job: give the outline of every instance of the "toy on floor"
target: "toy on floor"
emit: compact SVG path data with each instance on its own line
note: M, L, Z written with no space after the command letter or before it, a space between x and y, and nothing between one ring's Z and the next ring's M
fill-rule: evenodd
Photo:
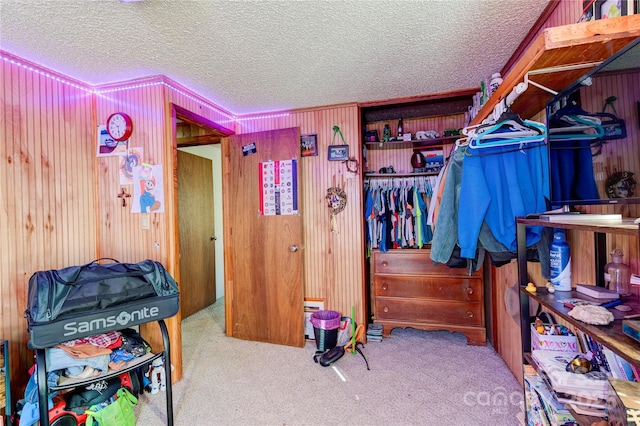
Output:
M160 391L166 391L166 375L163 358L156 358L152 363L148 373L151 382L150 386L151 390L151 394L156 394Z

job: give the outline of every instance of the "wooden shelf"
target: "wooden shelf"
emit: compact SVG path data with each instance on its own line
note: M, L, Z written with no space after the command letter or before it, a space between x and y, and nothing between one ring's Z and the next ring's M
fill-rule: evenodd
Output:
M150 364L153 360L164 356L164 351L156 354L152 353L148 353L143 356L128 361L126 367L124 367L119 370L114 370L110 369L105 375L91 377L87 379L72 378L64 376L61 376L58 381L58 385L48 388L53 391L72 388L91 383L101 379L106 380L120 375L142 366L146 364Z
M634 309L629 312L621 312L614 309L609 310L614 316L614 321L607 325L592 325L579 321L568 315L570 308L565 307L561 300L572 298L590 299L584 295L576 291L566 292L556 292L552 295L544 288L538 287L537 293L528 293L522 286L520 290L549 310L554 314L592 337L597 341L628 361L640 366L640 344L622 332L622 319L626 316L636 314L640 314L640 307L637 303L625 302L625 304L630 306Z
M538 37L504 77L502 83L472 121L471 125L478 124L493 112L494 107L511 93L513 87L522 82L527 72L565 66L580 65L593 63L593 67L530 75L531 80L553 90L559 92L575 82L593 68L596 63L606 60L640 35L640 14L621 17L598 20L544 29ZM551 99L552 94L530 84L528 89L518 97L511 106L512 110L524 118L529 118L544 109L547 101Z
M564 221L560 220L554 221L549 221L537 219L518 218L517 223L523 224L529 226L537 226L552 227L582 231L604 233L614 233L620 235L636 236L640 237L640 224L635 224L633 219L622 219L622 222L600 221L596 220L592 221L577 222L569 220Z
M385 150L411 148L415 150L425 148L432 148L447 144L456 143L454 142L462 136L458 135L455 135L453 136L448 136L437 138L422 140L401 141L379 142L365 142L365 146L370 150Z

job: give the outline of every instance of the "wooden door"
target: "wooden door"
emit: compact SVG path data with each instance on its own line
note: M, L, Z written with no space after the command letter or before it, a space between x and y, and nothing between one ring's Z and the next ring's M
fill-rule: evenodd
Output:
M273 131L233 136L223 142L223 161L225 209L225 301L227 334L236 338L300 347L304 345L302 224L300 209L296 214L264 215L261 211L262 186L260 176L265 168L275 162L296 159L293 174L291 195L300 200L299 128L292 128ZM277 193L285 197L284 181L281 190Z
M215 235L213 211L214 202L212 160L178 150L178 205L180 260L180 298L181 310L183 319L203 309L216 301L215 264Z

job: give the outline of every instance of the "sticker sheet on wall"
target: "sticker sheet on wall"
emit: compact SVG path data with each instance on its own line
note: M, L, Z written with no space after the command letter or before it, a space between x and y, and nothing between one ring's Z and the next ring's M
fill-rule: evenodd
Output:
M163 182L162 165L153 165L142 163L141 165L133 168L134 192L131 213L146 213L151 212L160 213L164 213L164 199Z
M137 148L129 148L126 152L119 155L119 177L120 185L128 185L134 183L134 168L140 166L143 162L143 150L142 146Z
M118 142L111 138L106 129L106 125L99 125L98 128L97 153L97 157L114 156L125 154L128 140Z
M259 170L260 200L260 214L265 216L280 215L294 215L298 214L297 173L297 160L293 159L292 160L272 161L258 163Z

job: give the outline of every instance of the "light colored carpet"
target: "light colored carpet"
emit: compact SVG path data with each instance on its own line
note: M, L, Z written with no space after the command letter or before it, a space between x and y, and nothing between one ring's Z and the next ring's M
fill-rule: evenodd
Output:
M444 331L428 332L411 329L395 329L389 338L367 344L363 350L372 370L368 371L361 355L348 353L331 367L323 367L313 361L316 343L310 342L302 349L230 338L224 335L224 303L220 298L215 304L183 321L183 357L184 379L173 386L175 425L450 425L519 425L518 415L522 398L522 389L503 361L489 345L485 347L468 346L463 335ZM136 409L138 426L166 425L164 392L153 395L144 392Z

